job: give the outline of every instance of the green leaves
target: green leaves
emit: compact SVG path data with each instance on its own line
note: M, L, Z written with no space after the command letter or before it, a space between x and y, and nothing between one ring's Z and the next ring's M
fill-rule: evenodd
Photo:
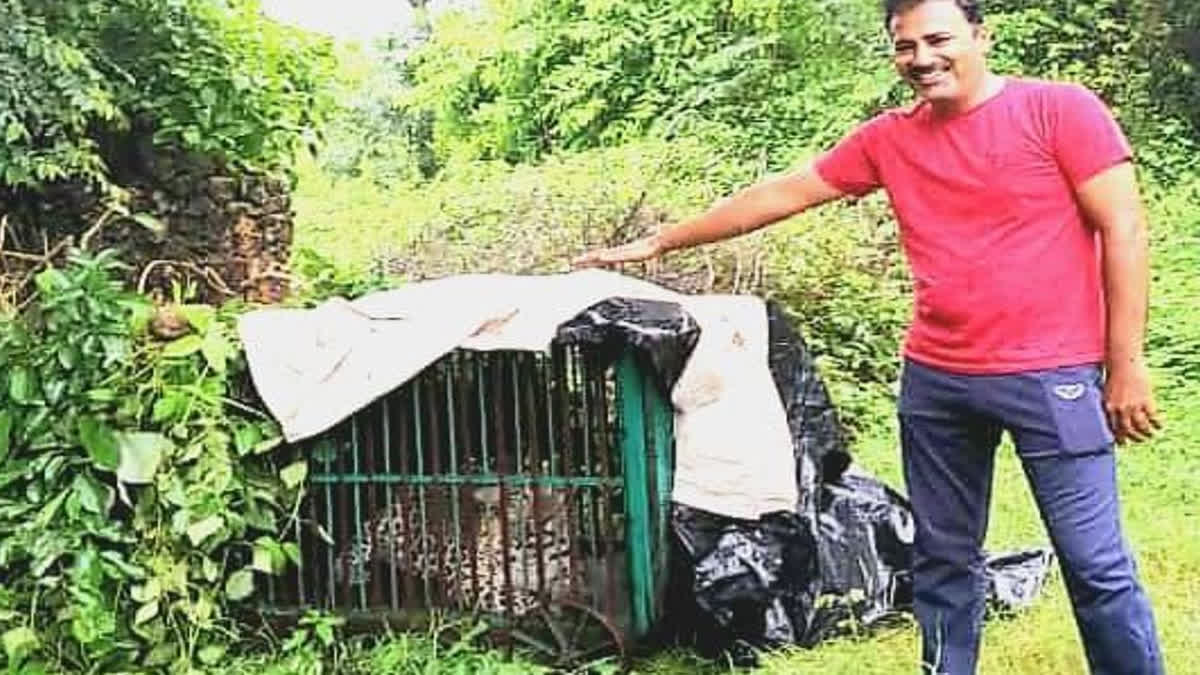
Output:
M80 504L86 511L98 515L107 515L114 502L114 490L109 486L101 483L89 474L81 473L76 475L73 487L73 491Z
M183 304L175 307L176 310L198 333L203 334L208 332L216 314L215 310L212 306L201 304Z
M159 603L156 601L151 601L139 607L134 616L134 625L139 626L149 621L158 616L159 612Z
M199 546L211 536L220 531L225 524L224 518L218 515L214 515L208 517L189 526L186 531L188 538L193 546Z
M174 448L174 443L160 433L146 432L121 432L116 434L119 456L119 464L116 470L118 480L124 483L142 485L151 483L162 461Z
M156 141L228 159L231 164L262 166L286 164L300 138L313 133L332 105L324 86L333 63L325 42L264 19L248 0L236 0L218 8L210 2L162 0L115 0L103 3L81 0L70 3L6 2L0 5L0 61L11 66L0 72L0 83L10 104L0 111L0 134L6 151L0 154L0 187L36 189L52 181L106 184L109 178L98 142L128 132L128 119L140 118L159 131ZM158 234L162 224L137 213L129 218Z
M280 476L285 486L290 489L294 489L301 485L307 476L308 472L308 468L307 461L301 460L287 466L280 472Z
M201 352L209 366L218 373L225 373L228 361L234 356L234 347L226 337L218 330L209 330L205 335L200 347Z
M203 344L203 340L200 336L193 334L189 334L176 339L164 346L163 351L163 356L170 358L183 358L199 352Z
M120 463L120 453L117 438L110 428L95 418L85 416L78 421L78 438L80 443L97 466L110 471L115 471Z
M214 644L201 648L198 653L198 657L201 662L208 666L214 666L225 656L227 649L224 645Z
M821 146L836 139L877 104L895 77L870 53L879 33L877 14L841 5L835 13L823 4L793 0L730 3L723 0L665 0L654 3L568 3L534 0L493 6L488 11L443 18L428 41L405 60L412 84L389 109L391 116L365 119L375 130L406 116L413 127L423 113L433 116L430 145L437 152L436 163L447 165L459 158L532 162L556 151L621 145L655 133L687 134L678 123L726 127L742 147L721 147L746 157L783 155L798 142ZM363 134L367 143L386 134ZM361 122L366 113L356 111L351 120Z
M163 349L163 356L170 358L184 358L200 352L210 368L220 374L225 373L228 362L235 356L236 350L223 325L215 319L216 313L212 306L192 304L175 306L175 310L196 332L178 338L167 344Z
M8 394L13 401L19 404L32 404L37 402L37 379L33 370L26 366L14 366L8 375Z
M253 572L249 569L242 569L235 572L230 576L225 585L225 591L227 596L230 600L237 601L243 600L249 597L254 591L254 581Z
M4 136L6 144L12 144L29 137L28 131L23 124L17 121L13 120L8 122L6 127Z
M25 658L39 647L40 642L36 633L30 628L23 626L6 630L0 638L7 659L9 664L20 664Z
M297 565L301 565L300 551L294 542L281 543L274 539L267 537L260 537L254 544L251 568L267 574L278 575L285 571L289 561Z
M256 414L242 418L243 405L231 406L231 365L238 358L228 316L209 306L189 305L180 312L196 332L173 344L160 345L138 327L145 324L147 301L123 291L115 279L120 265L109 253L81 256L41 276L33 310L0 326L0 570L22 569L0 591L0 602L36 607L37 643L26 632L8 632L4 647L15 658L50 642L80 659L129 673L158 659L164 665L210 645L203 658L219 660L229 603L254 593L254 567L277 573L300 556L297 547L263 536L279 529L285 478L274 473L272 458L257 453L278 441L279 430ZM246 550L251 564L236 572L226 561ZM188 645L174 639L171 627L187 623ZM287 480L304 480L293 468Z
M11 447L11 436L13 424L13 420L12 413L7 410L0 410L0 467L8 457Z

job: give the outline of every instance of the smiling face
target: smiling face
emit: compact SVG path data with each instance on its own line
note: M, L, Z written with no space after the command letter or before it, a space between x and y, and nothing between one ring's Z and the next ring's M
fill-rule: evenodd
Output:
M985 28L972 23L953 0L919 0L900 11L892 18L889 27L893 43L893 59L898 72L922 98L930 101L936 109L946 112L964 111L982 97L987 71L985 55L990 47L990 38Z

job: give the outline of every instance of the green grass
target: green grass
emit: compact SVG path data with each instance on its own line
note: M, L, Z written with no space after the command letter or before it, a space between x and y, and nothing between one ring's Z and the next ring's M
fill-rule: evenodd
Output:
M528 222L549 233L539 241L538 261L570 257L562 247L597 238L580 227L603 229L647 185L651 203L674 213L695 210L722 193L718 190L746 177L731 169L701 165L683 152L665 177L655 178L655 165L638 152L630 166L619 165L619 151L598 163L610 174L597 173L597 162L568 163L547 175L525 167L496 182L476 182L473 194L466 184L450 182L423 194L402 190L386 195L362 183L302 182L297 198L299 246L313 246L339 263L359 267L377 251L401 248L421 231L449 232L461 238L451 250L466 265L477 244L486 247L515 223ZM1195 457L1200 444L1200 311L1200 214L1197 209L1198 184L1153 197L1155 245L1150 352L1167 429L1153 442L1118 450L1125 529L1155 609L1168 673L1200 675L1200 551L1194 525L1200 515L1200 464ZM980 673L1031 675L1085 673L1083 654L1060 577L1056 572L1034 608L1015 617L991 620L985 629ZM917 635L911 623L859 637L765 656L761 673L883 674L915 672ZM987 548L998 550L1044 545L1046 538L1017 459L1006 443L998 456ZM855 396L853 408L865 419L853 448L858 463L903 492L892 410L882 387L864 398L847 375L831 368L824 373L836 395ZM394 672L472 672L465 655L419 656L410 637L396 647L379 646ZM687 652L671 651L636 663L637 671L649 673L728 672L728 667L701 661ZM826 273L830 265L815 264L816 272L783 267L789 278L768 277L768 289L803 288ZM513 251L513 258L487 261L489 269L518 269L532 258ZM825 218L807 218L804 227L843 226L847 212ZM854 307L856 297L844 297L816 308ZM848 247L846 261L831 262L833 269L860 261ZM480 232L463 231L462 225L483 222ZM885 299L860 312L890 307ZM456 193L464 194L461 202L447 201ZM671 184L690 174L693 182ZM864 265L859 271L869 275L875 267ZM436 255L439 249L426 249L422 255ZM588 208L575 211L576 199ZM862 247L862 238L845 245ZM526 246L524 238L511 248Z

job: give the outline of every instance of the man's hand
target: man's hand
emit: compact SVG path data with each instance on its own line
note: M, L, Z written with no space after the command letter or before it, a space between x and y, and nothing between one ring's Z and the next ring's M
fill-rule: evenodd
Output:
M742 190L731 197L721 200L700 216L680 223L653 235L616 247L591 251L573 259L573 265L577 267L599 266L652 259L670 251L724 240L744 234L842 196L842 192L830 186L809 166L798 171L766 180Z
M616 247L592 250L574 259L571 264L576 267L588 267L605 266L628 262L636 262L656 258L661 254L663 249L661 241L657 235L652 235Z
M1152 394L1148 369L1143 360L1130 363L1110 365L1105 386L1104 403L1110 427L1118 443L1123 444L1127 441L1142 442L1150 439L1162 427Z

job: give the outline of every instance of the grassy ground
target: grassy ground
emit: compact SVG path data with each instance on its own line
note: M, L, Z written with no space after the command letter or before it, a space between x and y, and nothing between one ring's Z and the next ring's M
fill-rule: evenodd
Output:
M1194 451L1200 442L1200 346L1200 245L1194 203L1187 195L1155 203L1156 219L1168 223L1157 235L1151 347L1160 402L1167 421L1166 431L1152 443L1120 449L1118 457L1126 532L1156 611L1168 673L1200 675L1200 607L1194 599L1200 592L1200 538L1194 537L1194 525L1200 513L1200 467ZM414 194L381 195L361 186L338 189L310 182L299 194L298 244L314 246L340 262L362 261L386 243L407 237L405 211L416 206ZM1017 617L990 621L985 631L980 672L1004 674L1086 673L1082 650L1060 578L1056 573L1035 608ZM767 673L818 672L825 675L913 673L916 661L916 631L910 624L863 637L831 642L814 649L767 655L760 671ZM1046 539L1018 462L1006 444L998 459L987 547L994 551L1045 544ZM901 487L897 441L889 403L880 400L873 411L878 421L861 434L853 449L859 463L894 486ZM701 662L686 653L666 653L636 664L639 673L725 672L721 665ZM466 672L478 669L452 655L423 661L419 672ZM398 646L389 655L404 653Z

